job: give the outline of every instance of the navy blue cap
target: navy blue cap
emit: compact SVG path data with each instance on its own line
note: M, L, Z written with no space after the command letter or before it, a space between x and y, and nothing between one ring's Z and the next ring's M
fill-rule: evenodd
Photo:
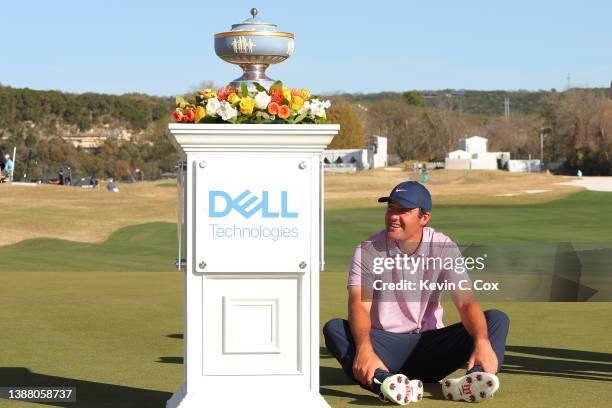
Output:
M383 202L394 201L399 203L405 208L411 209L412 208L420 208L427 212L431 212L432 204L431 195L425 186L415 181L407 181L399 184L392 190L388 197L382 197L378 199L378 202Z

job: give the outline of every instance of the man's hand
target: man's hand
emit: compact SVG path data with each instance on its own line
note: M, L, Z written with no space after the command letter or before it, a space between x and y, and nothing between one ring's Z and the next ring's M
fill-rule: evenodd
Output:
M497 373L498 366L498 362L496 354L493 350L489 340L481 340L474 343L474 350L471 355L468 361L467 367L468 371L472 369L475 365L480 365L485 372L495 374Z
M379 368L388 372L388 369L380 359L373 349L367 347L366 349L358 350L353 363L353 374L358 382L365 385L371 386L373 375L374 377L375 370Z

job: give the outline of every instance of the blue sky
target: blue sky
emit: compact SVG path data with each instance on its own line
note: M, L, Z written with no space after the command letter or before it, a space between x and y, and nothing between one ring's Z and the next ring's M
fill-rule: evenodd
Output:
M316 93L347 92L371 92L414 89L564 89L570 74L572 86L608 87L612 78L612 1L554 1L412 1L297 1L229 0L221 1L89 0L3 1L0 10L0 83L12 86L80 92L124 93L139 92L157 95L182 94L205 79L222 86L240 75L241 70L220 60L214 53L213 36L248 17L250 8L258 7L261 20L277 23L280 30L296 33L295 54L284 63L268 68L268 75L294 87L309 87Z

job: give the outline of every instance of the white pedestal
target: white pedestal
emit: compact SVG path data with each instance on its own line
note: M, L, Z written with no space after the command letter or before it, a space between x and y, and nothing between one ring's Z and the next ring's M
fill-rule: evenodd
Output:
M323 218L322 152L339 129L339 125L213 125L171 124L168 131L184 155L186 166L182 195L183 231L181 242L185 264L185 310L184 353L185 383L167 403L167 407L192 408L228 406L271 407L329 407L319 392L319 273L322 268Z

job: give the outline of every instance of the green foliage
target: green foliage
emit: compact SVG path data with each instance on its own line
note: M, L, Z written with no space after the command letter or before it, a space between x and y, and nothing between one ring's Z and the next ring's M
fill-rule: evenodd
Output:
M407 103L412 106L423 107L427 105L425 101L421 95L418 92L414 91L403 92L402 96L406 102Z
M88 93L79 95L52 91L38 91L0 86L0 154L12 152L13 147L17 147L17 159L15 167L15 179L20 180L25 173L28 179L45 181L58 178L59 170L70 167L73 179L88 176L100 178L113 177L120 179L133 179L135 168L141 169L145 179L154 179L164 172L172 172L178 156L166 135L165 131L173 105L171 98L160 98L137 94L117 96ZM97 148L89 150L77 148L62 138L64 132L72 126L82 131L110 126L125 128L142 134L137 141L108 139Z
M360 118L350 105L346 104L341 104L339 105L334 105L327 111L327 118L330 123L335 123L340 124L340 131L334 138L329 146L330 149L361 148L364 146L364 127Z
M447 105L454 110L458 110L468 113L492 116L504 116L504 101L506 97L510 98L510 104L511 114L538 114L542 113L547 96L557 93L556 90L544 91L528 91L524 90L512 91L495 90L489 91L463 90L434 90L412 91L423 99L427 106L437 106L441 104ZM357 94L341 94L336 96L343 98L350 103L375 103L385 101L398 102L402 100L406 101L405 94L397 92L379 92L381 93ZM606 96L608 88L594 88L587 91Z
M87 130L95 126L100 125L104 116L108 116L125 123L134 130L143 130L150 122L162 119L172 110L173 104L171 98L161 98L138 94L128 94L119 96L89 93L79 94L70 94L57 91L39 91L28 89L22 89L0 86L0 129L8 129L13 128L22 122L27 121L37 124L43 124L52 117L59 120L68 125L76 125L81 130Z

